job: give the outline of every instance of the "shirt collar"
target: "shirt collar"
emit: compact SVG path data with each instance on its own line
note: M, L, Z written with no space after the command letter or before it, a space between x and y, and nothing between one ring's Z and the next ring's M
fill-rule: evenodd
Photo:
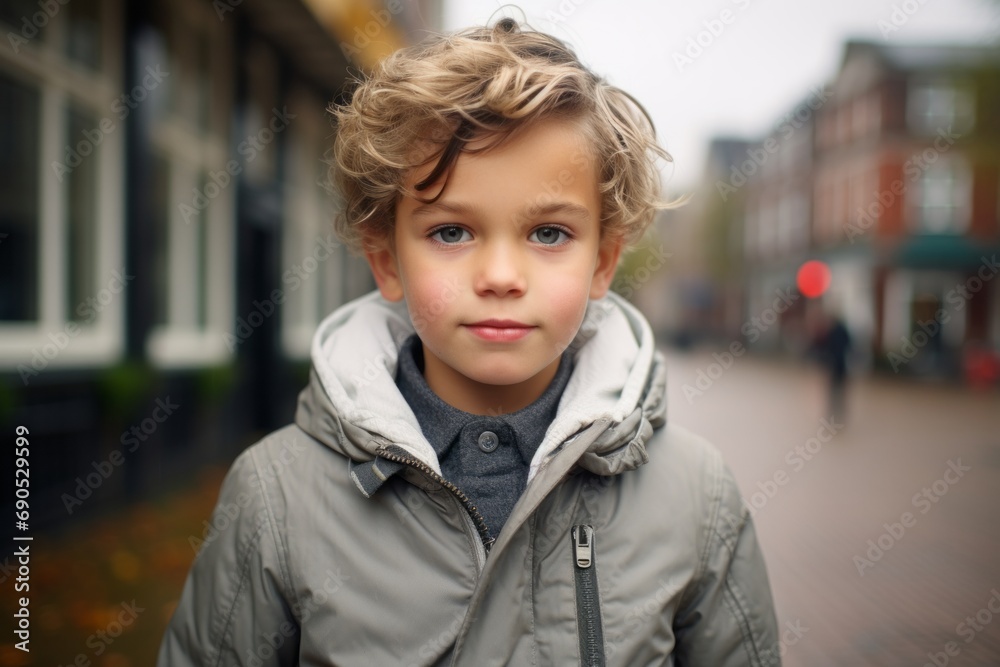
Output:
M449 405L430 389L423 375L423 349L417 334L412 334L403 344L400 350L396 382L397 386L416 416L422 431L441 461L466 428L494 431L502 440L512 437L526 466L530 463L549 426L556 416L559 401L572 373L573 365L571 353L567 351L563 353L555 376L541 396L529 405L515 412L495 416L472 414Z

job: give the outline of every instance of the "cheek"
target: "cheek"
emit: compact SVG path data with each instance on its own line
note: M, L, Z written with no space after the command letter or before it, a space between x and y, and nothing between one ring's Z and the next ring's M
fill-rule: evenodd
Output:
M419 322L425 327L433 327L434 322L449 311L459 297L459 285L456 279L448 273L428 267L415 266L412 271L407 272L404 279L404 294L412 320L416 326Z
M549 306L553 321L558 323L560 329L572 329L573 336L583 319L589 299L590 283L590 275L577 272L568 272L549 279L546 284L546 302Z

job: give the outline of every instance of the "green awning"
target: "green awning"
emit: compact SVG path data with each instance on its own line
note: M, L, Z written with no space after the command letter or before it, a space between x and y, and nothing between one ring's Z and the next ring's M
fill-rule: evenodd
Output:
M900 243L892 254L892 264L909 268L942 269L974 269L982 263L983 256L990 257L994 254L1000 254L1000 240L983 241L959 235L921 235L910 237Z

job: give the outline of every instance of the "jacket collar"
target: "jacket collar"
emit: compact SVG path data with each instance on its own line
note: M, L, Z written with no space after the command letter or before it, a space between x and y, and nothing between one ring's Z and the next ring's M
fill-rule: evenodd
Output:
M313 340L310 382L300 395L295 423L319 441L351 460L365 478L377 483L357 485L368 496L396 467L378 458L377 449L392 445L441 474L437 453L422 433L419 422L394 381L402 343L414 332L404 302L386 302L376 290L339 308L321 323ZM589 445L577 462L581 467L602 475L617 474L646 463L645 445L655 428L665 423L665 369L662 356L656 352L652 332L643 315L620 296L609 291L607 297L589 302L583 325L568 349L573 358L573 371L562 394L557 413L531 460L528 483L548 460L588 427L597 426L607 430Z
M454 407L442 400L428 385L423 374L423 350L418 336L412 335L405 341L398 358L396 381L398 388L418 419L422 432L428 439L440 460L445 459L448 452L465 435L466 439L484 430L494 431L500 438L501 443L508 442L518 450L525 466L529 465L550 424L557 414L559 400L572 372L572 355L567 352L562 355L556 374L543 393L529 405L514 412L480 415L469 413Z

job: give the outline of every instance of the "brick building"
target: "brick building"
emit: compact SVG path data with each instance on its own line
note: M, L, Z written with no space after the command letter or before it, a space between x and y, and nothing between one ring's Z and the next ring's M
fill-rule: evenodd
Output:
M1000 55L994 47L906 45L854 41L847 43L839 70L827 86L815 89L775 124L773 131L733 155L720 176L717 166L702 191L729 206L726 249L731 265L741 267L737 277L715 274L715 290L740 297L726 299L725 332L759 348L801 352L809 341L812 312L821 308L839 312L856 338L859 362L903 373L955 374L971 348L1000 348L1000 282L995 258L1000 252ZM820 259L831 269L831 286L820 302L803 298L796 289L796 271L808 259ZM775 314L773 304L783 294L784 306Z

